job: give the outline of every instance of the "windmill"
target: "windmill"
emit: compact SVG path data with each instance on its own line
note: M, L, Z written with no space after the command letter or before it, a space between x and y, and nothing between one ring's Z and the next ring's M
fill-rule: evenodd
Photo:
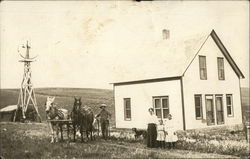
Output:
M21 85L20 92L18 100L18 105L17 103L18 108L14 116L14 121L16 121L17 111L20 110L22 111L22 118L25 119L26 119L26 115L28 108L28 107L33 106L34 109L40 122L41 122L41 118L38 109L36 99L35 92L33 88L33 85L31 81L31 62L34 62L36 57L30 58L29 53L30 47L27 40L27 42L26 45L23 45L22 48L26 49L26 54L24 57L21 53L20 55L22 59L18 61L24 63L24 72L23 79Z

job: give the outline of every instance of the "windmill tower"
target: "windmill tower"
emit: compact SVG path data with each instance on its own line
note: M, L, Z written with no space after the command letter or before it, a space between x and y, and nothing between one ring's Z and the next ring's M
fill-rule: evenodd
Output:
M20 110L22 111L22 115L23 119L26 119L26 113L29 106L33 106L34 109L40 122L41 122L41 118L39 113L38 110L35 93L33 87L33 85L31 81L31 62L34 62L36 57L30 58L29 53L30 47L27 40L27 43L25 47L23 44L22 48L26 49L26 53L25 57L20 54L20 57L21 55L22 59L18 61L24 63L24 72L23 79L21 85L20 92L17 105L18 107L17 111ZM14 121L16 121L16 117L17 113L16 111L14 118Z

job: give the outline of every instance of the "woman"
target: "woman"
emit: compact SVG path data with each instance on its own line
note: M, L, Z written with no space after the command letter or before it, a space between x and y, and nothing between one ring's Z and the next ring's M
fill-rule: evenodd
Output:
M157 135L156 124L158 121L158 119L154 112L153 108L150 108L148 109L149 113L148 121L147 136L147 147L154 148L152 147L157 147L156 141Z
M176 143L178 139L175 128L172 121L171 122L172 118L172 116L173 115L169 114L167 119L165 123L165 130L166 132L165 141L169 146L169 148L173 148L175 147L175 143Z

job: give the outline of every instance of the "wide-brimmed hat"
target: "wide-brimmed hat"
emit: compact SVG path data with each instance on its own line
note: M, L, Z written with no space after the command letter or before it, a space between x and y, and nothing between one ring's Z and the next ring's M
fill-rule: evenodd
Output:
M106 104L102 104L101 103L100 108L104 107L104 108L108 106Z
M153 108L149 108L148 111L154 111L154 109Z

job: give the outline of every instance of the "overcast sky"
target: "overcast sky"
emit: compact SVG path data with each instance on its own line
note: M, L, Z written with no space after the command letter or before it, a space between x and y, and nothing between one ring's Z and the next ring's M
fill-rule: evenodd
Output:
M31 56L38 55L36 62L32 63L32 79L35 87L59 87L102 88L112 88L111 84L118 76L124 76L122 68L129 68L129 63L133 62L142 58L150 58L150 56L144 56L147 50L141 50L144 46L149 45L162 39L161 29L169 29L171 34L170 38L184 37L189 35L203 33L214 29L217 33L246 78L242 82L242 86L249 87L249 1L190 1L186 2L182 1L161 1L145 2L123 1L44 1L46 2L39 1L35 2L29 1L3 1L0 5L0 20L1 26L0 30L1 70L1 88L19 88L23 74L23 64L18 61L20 57L17 50L28 39L31 44ZM20 52L25 51L20 48Z

